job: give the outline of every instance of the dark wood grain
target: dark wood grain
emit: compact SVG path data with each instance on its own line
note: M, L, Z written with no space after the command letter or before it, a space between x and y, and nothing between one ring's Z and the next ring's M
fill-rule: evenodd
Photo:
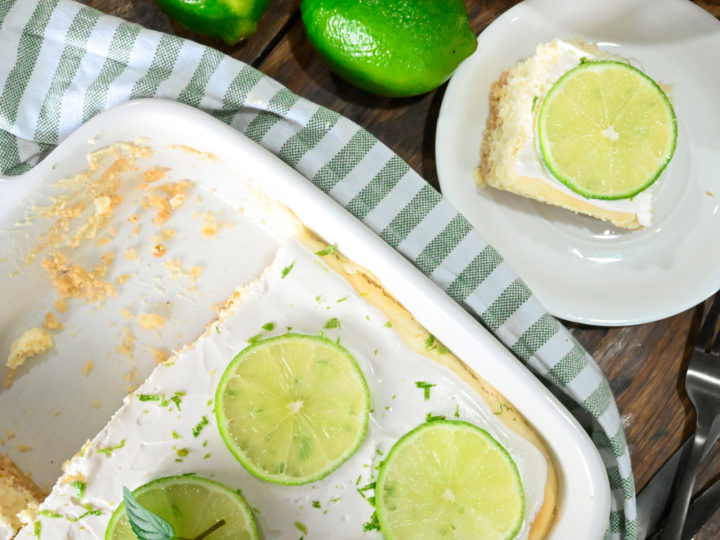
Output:
M181 25L170 20L157 6L152 0L79 0L83 3L104 12L158 31L177 35L215 48L232 57L253 65L259 64L268 52L273 49L276 43L286 32L287 26L291 25L298 17L300 0L272 0L259 23L257 32L245 40L233 46L228 45L218 38L211 38L194 33Z
M234 47L193 35L169 22L150 0L82 0L87 4L151 28L188 37L218 48L234 57L253 64L300 95L343 114L367 129L394 150L433 185L438 186L434 154L435 126L445 87L417 98L393 99L370 95L354 87L332 74L307 41L298 12L299 0L273 0L256 33L244 44ZM608 377L620 410L632 458L637 488L642 488L657 470L694 430L694 413L682 385L688 357L688 337L698 323L700 310L692 309L674 316L654 323L628 327L602 328L570 324L571 331L595 358ZM512 0L466 0L472 28L477 34L516 2ZM711 456L702 469L698 486L718 477L720 470L720 449L717 444ZM720 539L720 515L716 514L697 538L703 540ZM720 18L720 0L696 0L698 4Z

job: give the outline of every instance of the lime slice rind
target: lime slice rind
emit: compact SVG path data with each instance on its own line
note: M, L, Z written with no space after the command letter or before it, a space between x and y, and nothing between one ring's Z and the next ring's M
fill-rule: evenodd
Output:
M214 534L221 538L241 538L247 540L258 540L260 536L252 511L240 493L216 481L203 477L191 475L181 475L158 478L135 489L133 494L140 504L164 518L173 528L176 535L199 534L221 519L228 519L229 515L220 515L220 506L224 505L226 510L239 513L241 524L236 519L217 530ZM108 524L105 535L105 540L136 540L136 536L129 527L124 502L117 507ZM177 500L173 502L168 490L188 488L191 493L183 496L184 503L195 511L206 512L201 518L205 518L206 524L201 526L202 530L196 529L201 521L197 515L186 515L180 518L177 514ZM171 508L163 512L157 510L152 503L153 500ZM189 534L185 528L189 523L196 528ZM218 516L208 520L207 516L218 511ZM205 495L205 505L203 501L203 491ZM225 528L232 525L233 529Z
M437 504L431 493L423 491L422 484L425 479L436 475L433 471L442 469L444 463L451 465L447 469L462 468L459 464L468 463L461 451L452 456L444 456L435 447L429 450L436 465L432 471L422 468L416 468L421 482L413 482L409 479L409 485L403 492L403 486L398 486L397 480L387 480L393 473L393 468L413 467L417 464L407 460L407 454L415 455L432 446L432 441L417 441L427 430L438 429L451 429L463 431L481 439L487 446L494 457L499 459L508 480L508 494L514 499L513 519L508 520L509 526L498 525L501 530L495 538L509 540L516 536L523 526L525 514L525 496L518 468L505 448L485 430L465 421L451 420L439 420L420 425L404 435L397 441L380 467L375 488L375 497L378 522L386 540L406 540L402 533L398 534L389 514L399 509L398 500L404 495L420 499L414 504L409 502L408 506L413 508L414 515L400 520L401 523L420 523L421 532L417 533L427 540L448 537L464 537L459 522L455 522L450 528L435 536L432 527L445 517L443 513L447 507L455 511L455 517L472 515L475 510L465 505L459 513L453 505L462 504L461 500ZM485 489L478 486L482 480L470 475L465 477L479 490ZM429 510L433 515L418 515L418 510L424 507ZM471 534L478 532L471 528ZM421 537L411 534L407 537ZM473 500L478 492L473 493Z
M543 163L551 175L574 192L588 199L614 200L631 198L647 189L656 182L673 157L677 144L677 119L670 100L662 89L654 80L638 69L627 63L614 60L590 60L581 63L561 76L546 95L538 111L537 124L538 145ZM662 157L651 162L651 171L629 187L618 189L605 189L601 192L583 186L584 181L564 172L565 167L558 162L561 157L553 154L546 126L548 109L558 95L562 93L569 81L591 70L599 71L618 68L632 75L640 85L645 84L667 113L666 124L669 129L669 137L660 152L654 152ZM586 155L590 153L592 149L579 154ZM611 183L615 182L610 175ZM614 134L614 130L609 132Z
M370 393L362 371L353 357L345 348L323 336L290 333L256 342L242 351L233 359L223 375L216 391L216 414L220 433L228 449L246 470L262 480L278 484L291 486L302 485L321 480L333 472L354 455L364 440L369 425ZM261 466L249 451L240 447L234 436L236 429L232 424L226 411L229 401L226 396L238 369L251 356L290 341L311 346L336 356L342 363L342 376L331 386L308 392L316 398L315 410L322 408L327 410L314 416L324 417L325 424L319 430L325 438L324 446L319 443L319 437L309 436L317 432L313 421L307 419L293 423L291 440L286 445L289 454L295 455L302 459L304 453L323 452L327 455L334 439L343 438L344 443L339 450L312 472L299 473L289 465L287 460L274 470ZM292 391L287 383L281 391L276 391L272 397L277 404L279 399L282 405L292 406L296 401L285 399L284 391ZM333 425L336 419L342 418L344 413L358 422L350 427ZM317 374L307 372L305 378L312 378L311 384L317 383ZM301 391L308 391L308 384L298 384ZM261 442L254 447L262 452L265 442ZM255 411L256 419L265 411ZM243 422L249 422L250 415L245 415ZM355 398L352 404L343 401ZM280 429L264 436L273 436ZM272 410L266 415L273 416ZM338 393L338 388L345 388Z

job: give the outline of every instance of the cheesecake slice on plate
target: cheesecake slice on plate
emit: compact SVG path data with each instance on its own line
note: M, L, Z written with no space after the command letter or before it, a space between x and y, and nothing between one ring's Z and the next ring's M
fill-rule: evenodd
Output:
M653 190L649 188L671 157L675 147L676 127L672 108L658 85L634 67L627 59L601 51L597 46L580 40L566 41L556 39L549 43L538 45L534 54L504 72L492 86L489 100L490 110L481 149L481 162L475 173L476 184L489 186L609 222L620 228L636 229L651 225L653 210ZM538 121L548 95L562 82L581 65L617 68L619 63L624 71L648 84L648 100L660 96L655 102L667 103L665 133L661 134L666 142L656 167L650 171L649 182L639 191L626 196L587 193L552 172L539 140ZM607 162L617 159L613 152L629 154L643 141L625 141L625 134L614 132L611 119L608 126L598 126L598 132L609 142ZM637 129L645 129L650 120L642 109L647 100L632 96L621 104L626 109L614 122L626 121L629 115L638 122ZM579 146L586 134L568 128L575 138L582 158L594 159L592 155L603 144ZM591 101L572 102L574 109L566 112L570 121L587 115ZM598 83L601 95L605 84L609 96L616 87L610 88L614 80ZM626 168L629 177L634 173L631 165ZM564 151L574 151L573 145L566 145ZM633 81L618 83L632 87ZM599 102L608 97L600 95ZM635 159L634 152L628 159Z

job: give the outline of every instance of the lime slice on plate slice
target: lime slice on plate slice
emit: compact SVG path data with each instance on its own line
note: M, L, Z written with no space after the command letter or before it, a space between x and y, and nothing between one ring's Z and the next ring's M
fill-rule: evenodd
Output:
M361 443L367 430L370 406L369 391L361 370L352 356L340 345L324 337L295 334L287 334L257 342L238 354L225 371L216 392L216 411L220 433L228 448L248 471L266 481L289 485L305 484L325 477L353 455Z
M260 538L252 514L244 499L239 493L217 482L197 476L169 476L152 481L134 490L133 495L144 508L164 519L172 526L176 538L196 538L224 519L224 524L211 533L212 540L252 540ZM138 540L131 529L125 509L125 504L121 503L112 516L106 530L105 540Z
M546 166L555 177L577 193L591 199L618 199L629 198L646 189L655 181L671 159L676 146L677 126L673 107L662 89L649 77L631 65L616 61L586 61L565 73L554 85L543 100L537 119L537 128L540 150Z
M480 538L487 540L514 538L522 525L524 517L524 492L517 467L505 449L483 429L463 421L435 421L422 425L405 435L396 443L380 468L375 489L377 517L386 540L399 540L421 538L428 540L454 538Z

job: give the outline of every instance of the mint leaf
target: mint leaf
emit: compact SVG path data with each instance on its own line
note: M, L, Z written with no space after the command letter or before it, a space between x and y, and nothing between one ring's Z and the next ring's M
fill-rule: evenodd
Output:
M123 499L125 504L126 512L132 530L139 540L172 540L175 535L172 526L165 520L146 509L136 500L129 488L123 487Z

